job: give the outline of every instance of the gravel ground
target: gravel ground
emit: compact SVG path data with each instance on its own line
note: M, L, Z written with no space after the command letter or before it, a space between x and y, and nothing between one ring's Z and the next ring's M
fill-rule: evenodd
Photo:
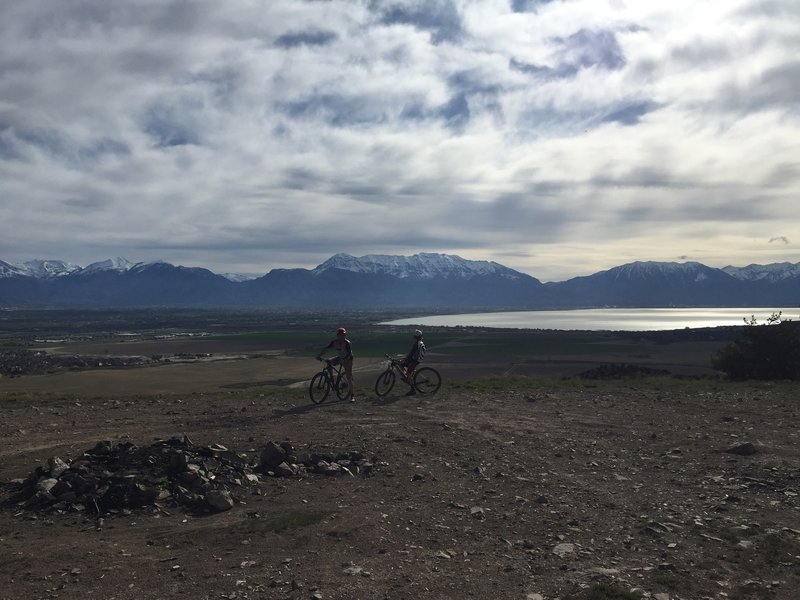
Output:
M795 599L800 586L800 450L797 427L800 405L798 385L646 380L507 383L495 389L446 388L434 397L360 397L356 403L308 404L301 392L200 394L106 400L15 401L0 408L0 549L0 599L83 598L123 599L170 598L415 599L421 598L600 599L645 597L659 600L738 599ZM143 447L175 437L208 447L223 446L255 466L267 442L290 442L297 453L355 453L375 467L330 475L309 472L280 477L261 471L256 482L233 488L231 509L198 512L165 497L134 508L97 511L85 506L28 507L10 500L24 478L56 456L73 466L101 441Z

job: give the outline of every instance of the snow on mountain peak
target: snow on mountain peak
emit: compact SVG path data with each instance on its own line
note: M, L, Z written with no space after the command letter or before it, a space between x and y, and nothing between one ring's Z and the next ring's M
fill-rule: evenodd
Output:
M0 260L0 278L9 277L14 277L21 276L25 275L24 271L17 266L11 264L4 261Z
M234 283L238 283L246 281L250 281L257 278L261 276L257 274L243 273L233 273L227 272L225 273L220 273L221 276L225 278Z
M35 259L37 260L28 261L16 266L25 274L37 278L47 278L64 276L72 273L81 270L80 266L60 260L55 260Z
M423 279L432 279L438 277L456 277L466 279L479 275L496 274L517 278L520 274L495 262L466 260L458 256L434 253L421 253L410 256L380 255L376 254L357 257L343 253L338 253L314 269L313 272L318 274L331 269L338 269L362 273L391 275L400 278L413 277Z
M618 280L622 279L629 280L641 279L660 280L671 278L679 278L685 281L691 280L698 282L708 280L713 270L701 263L692 261L683 263L650 261L637 261L612 268L606 272Z
M92 263L83 269L82 273L91 273L101 271L112 271L123 272L128 270L135 264L122 257L118 257Z
M721 270L738 279L746 281L764 281L775 282L800 276L800 263L793 264L788 262L783 262L764 265L751 264L745 267L726 266Z

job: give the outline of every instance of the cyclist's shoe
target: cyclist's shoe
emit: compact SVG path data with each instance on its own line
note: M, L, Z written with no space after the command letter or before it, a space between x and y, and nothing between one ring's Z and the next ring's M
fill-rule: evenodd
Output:
M417 392L416 391L414 388L411 388L405 395L407 396L416 395Z
M350 400L351 403L354 403L355 401L355 396L353 395L351 395Z

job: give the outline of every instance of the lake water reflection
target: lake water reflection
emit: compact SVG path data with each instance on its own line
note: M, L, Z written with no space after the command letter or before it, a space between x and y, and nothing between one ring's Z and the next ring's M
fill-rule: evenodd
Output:
M578 330L638 331L671 330L677 329L743 325L743 319L754 315L759 323L764 323L769 316L776 312L781 312L784 319L800 320L800 308L622 308L538 311L525 311L478 313L427 316L395 320L383 323L387 325L447 326L472 326L494 328Z

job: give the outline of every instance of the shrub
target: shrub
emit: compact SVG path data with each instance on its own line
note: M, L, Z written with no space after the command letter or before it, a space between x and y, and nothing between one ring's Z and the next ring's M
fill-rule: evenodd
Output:
M779 312L770 316L764 324L759 324L753 316L745 320L746 326L740 336L713 356L712 361L714 368L726 373L732 380L800 380L800 324L783 318Z

